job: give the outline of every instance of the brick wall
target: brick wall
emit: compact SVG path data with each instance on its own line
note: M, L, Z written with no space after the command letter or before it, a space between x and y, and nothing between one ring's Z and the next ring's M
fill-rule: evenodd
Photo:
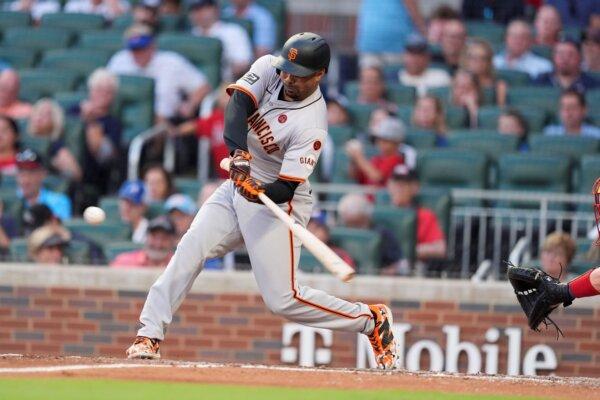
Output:
M33 353L122 356L134 337L138 318L147 291L133 290L82 289L63 287L29 287L18 285L0 286L0 353ZM484 334L492 326L502 329L510 326L523 328L522 351L536 344L546 343L557 353L558 363L557 375L600 376L600 307L581 307L569 308L556 314L555 321L564 329L566 337L557 341L554 332L532 333L525 328L520 308L514 304L446 300L442 301L395 299L388 296L384 298L360 299L369 302L387 302L392 305L396 322L410 323L412 328L405 338L409 347L417 340L430 339L444 347L445 339L442 327L449 324L461 326L460 340L472 342L479 347L485 343ZM282 327L284 320L269 313L257 294L225 294L192 292L185 300L176 316L161 350L165 358L221 362L280 363ZM347 333L334 333L331 366L353 368L356 364L356 335ZM506 373L507 338L502 336L497 342L500 347L499 373ZM427 367L427 357L423 357L421 366ZM292 345L299 345L297 336ZM463 357L458 365L465 365Z

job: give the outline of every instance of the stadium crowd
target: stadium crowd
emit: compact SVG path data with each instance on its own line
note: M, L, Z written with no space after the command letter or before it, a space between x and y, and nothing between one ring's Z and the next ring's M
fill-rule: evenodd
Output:
M43 263L80 262L115 266L165 266L176 244L204 200L226 174L218 168L218 161L228 154L223 140L224 112L228 99L223 87L242 76L256 58L277 51L285 37L285 1L233 0L220 3L214 0L143 0L133 3L124 0L17 0L6 3L0 17L0 159L1 185L0 250L6 260ZM422 154L437 150L474 150L483 153L500 169L502 152L489 143L508 143L506 153L545 154L544 144L555 138L585 149L570 160L570 168L581 171L581 155L588 154L600 166L600 117L596 111L600 103L600 1L594 0L558 0L463 1L460 10L442 4L426 17L421 14L416 0L362 0L356 27L356 75L340 73L322 88L327 101L330 138L313 181L366 185L379 189L375 195L350 194L318 200L309 228L361 272L397 275L420 273L433 265L449 265L448 206L439 199L449 197L448 188L424 174ZM127 178L127 153L132 139L153 126L162 126L166 134L145 145L138 180ZM556 253L565 267L574 259L575 247L563 236L552 236L543 244L540 258L548 270L563 276L550 259ZM83 209L96 204L107 211L107 222L93 227L80 219ZM165 139L174 140L178 158L174 169L164 169L161 158ZM210 157L210 182L198 182L197 157ZM585 192L583 179L566 183L567 192ZM321 200L338 200L336 211L319 209ZM464 185L453 173L451 164L445 172L448 182ZM210 151L198 155L198 139L207 140ZM478 188L503 188L497 181L485 180ZM210 268L222 268L222 260L209 260ZM412 221L412 231L402 230L403 221ZM477 137L482 147L464 145Z

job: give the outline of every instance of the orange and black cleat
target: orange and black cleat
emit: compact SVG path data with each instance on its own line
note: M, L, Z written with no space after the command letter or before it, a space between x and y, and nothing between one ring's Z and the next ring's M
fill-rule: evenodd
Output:
M392 369L396 368L398 359L396 341L392 331L393 317L389 308L385 305L381 304L375 305L368 305L373 315L375 325L372 333L368 335L369 340L372 346L378 367L382 369Z
M159 340L146 337L142 336L137 336L132 346L131 346L126 350L126 354L128 359L160 359Z

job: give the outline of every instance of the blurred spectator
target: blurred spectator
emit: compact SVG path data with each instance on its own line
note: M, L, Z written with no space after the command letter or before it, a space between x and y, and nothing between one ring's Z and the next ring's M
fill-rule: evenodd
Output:
M585 123L587 109L585 97L580 93L574 90L564 91L560 98L559 112L560 124L547 126L544 130L544 134L549 135L571 135L589 137L600 139L600 128Z
M371 230L380 235L381 241L379 266L381 271L400 269L402 254L398 239L394 232L378 224L373 223L372 218L373 206L369 201L366 196L361 194L351 193L343 196L339 201L337 208L337 212L340 224L343 226L351 228Z
M553 57L554 71L548 72L539 76L535 81L536 85L551 86L565 90L575 90L583 94L587 90L598 88L600 84L596 79L582 71L581 65L582 63L582 57L579 43L569 39L564 39L554 46Z
M597 0L546 0L546 4L554 6L558 11L565 26L582 27L587 26L590 18L593 14L600 14L600 2Z
M462 14L465 19L470 20L481 20L503 24L505 25L515 18L522 17L525 11L524 0L504 0L500 1L494 0L464 0L462 3Z
M505 43L505 49L492 58L494 66L498 69L503 69L514 70L528 73L530 77L534 78L541 74L546 73L552 70L552 65L550 61L531 52L531 47L533 43L533 34L530 26L525 20L515 20L509 24L506 32Z
M130 225L132 232L132 241L138 243L143 243L145 239L148 225L148 221L144 216L147 210L147 206L144 202L145 189L142 181L125 181L122 185L118 193L119 199L119 213L122 221Z
M324 243L332 250L347 264L356 269L355 263L349 253L342 248L334 245L331 241L329 227L324 223L317 219L311 219L307 225L307 229L313 234L322 242Z
M441 53L435 54L432 60L438 63L443 63L448 68L450 72L454 73L458 67L460 62L460 58L464 48L467 37L466 27L462 21L458 19L453 19L445 22L440 44L441 48Z
M386 99L386 86L383 72L381 68L372 66L363 68L360 70L359 83L359 90L357 102L363 104L372 104L387 109L391 109L395 107L393 104Z
M429 65L431 57L429 47L426 41L420 36L412 36L408 38L405 48L404 61L403 69L399 73L399 80L401 84L408 86L412 86L416 88L418 95L422 95L426 93L429 88L450 86L451 77L444 69L432 68Z
M145 193L144 202L147 204L166 201L169 196L174 193L173 179L170 173L161 165L151 165L144 170L142 177L145 187Z
M478 81L482 89L489 89L493 90L496 105L500 106L504 106L506 101L507 86L505 81L496 78L493 60L493 49L487 41L475 38L468 41L461 62L461 67L477 76Z
M451 105L462 107L467 111L467 126L471 128L476 128L478 121L478 113L482 100L482 94L480 85L477 76L470 72L461 69L456 72L452 84L452 92Z
M160 3L160 7L159 9L160 15L173 15L180 16L182 13L181 5L181 1L179 0L162 0Z
M553 46L558 42L560 33L562 29L562 23L560 15L556 9L556 8L550 5L543 5L537 10L534 22L535 33L534 42L536 45L547 46Z
M38 138L48 139L49 143L47 153L43 155L48 159L51 173L57 173L73 182L79 182L82 178L82 170L76 158L66 145L63 138L64 130L64 113L60 105L53 100L48 98L43 98L35 103L31 112L27 127L27 135Z
M192 198L183 194L173 194L165 202L164 208L173 224L175 228L178 242L189 228L198 210L197 206Z
M66 195L48 190L42 186L47 173L41 156L31 149L26 149L17 154L16 159L17 167L18 171L17 176L17 195L22 199L24 208L28 208L36 204L45 204L51 209L54 215L64 221L71 218L71 202Z
M432 45L440 45L446 21L455 20L461 18L458 12L448 5L443 4L432 11L427 23L427 41Z
M19 235L17 222L14 217L6 213L4 208L4 201L0 198L0 256L4 257L9 254L9 248L11 240Z
M215 105L210 114L201 116L195 121L189 121L179 125L173 133L178 136L194 134L199 138L205 138L209 140L211 151L211 159L213 163L213 170L216 176L225 179L229 178L229 174L219 167L220 160L229 156L229 150L224 140L225 109L229 100L229 96L225 90L228 84L224 83L217 90L219 95L216 101Z
M358 14L356 44L360 57L360 63L362 67L377 65L381 66L385 64L401 64L406 37L416 30L425 35L425 23L419 11L417 0L363 0Z
M83 152L83 184L95 189L96 195L90 195L90 199L85 199L84 204L96 204L98 196L107 193L111 190L110 185L112 174L118 175L116 180L120 179L121 170L123 169L119 160L122 129L121 121L111 114L115 102L119 84L118 79L113 73L103 68L98 68L90 75L87 82L88 97L79 104L68 110L69 115L79 117L84 124L85 132L85 144Z
M124 0L68 0L64 7L64 12L69 13L81 13L102 15L106 20L111 21L120 16L127 13L130 8L130 4Z
M163 122L169 119L177 117L187 119L193 117L201 101L211 89L204 75L186 59L174 52L157 50L153 34L149 27L137 24L125 31L126 48L113 55L108 64L107 68L114 73L145 76L155 79L155 112L157 116L157 122ZM186 101L182 99L182 92L187 95Z
M53 225L47 225L34 230L31 234L28 239L27 247L29 259L37 264L44 264L48 265L55 264L67 264L65 249L69 244L71 237L70 233L64 227Z
M218 188L222 183L222 181L211 181L213 182L208 182L203 185L198 195L197 203L200 208L212 195Z
M17 71L10 69L4 69L0 74L0 115L5 115L15 119L21 119L29 117L31 110L31 104L19 101L20 79Z
M600 28L588 30L585 34L582 48L583 62L582 69L589 72L593 72L597 73L600 72Z
M541 248L540 261L542 270L551 276L559 280L563 280L567 276L569 267L576 253L576 244L569 234L557 231L552 233L547 236Z
M411 120L411 125L417 128L435 133L436 137L436 141L435 145L438 147L446 147L448 144L446 135L447 129L443 105L440 99L432 95L426 95L418 98L413 109Z
M43 15L49 13L56 13L60 12L61 5L59 1L51 0L16 0L9 3L7 7L9 11L24 12L28 12L36 23L40 21Z
M53 214L49 207L43 204L36 204L23 211L22 220L22 231L24 236L28 236L35 230L45 226L55 227L56 226L64 228L60 219ZM69 232L71 238L71 242L85 242L89 247L89 252L90 262L96 265L105 264L105 257L101 246L93 240L81 233L75 231L73 232Z
M528 136L528 123L521 113L517 109L510 109L504 110L498 119L497 130L500 134L513 135L519 137L518 148L519 152L525 152L529 151Z
M0 173L3 175L16 175L17 171L16 157L18 148L17 147L19 136L19 129L17 124L11 117L0 115Z
M272 14L265 8L257 3L253 0L232 0L230 5L223 10L223 17L231 17L248 20L252 22L253 32L253 42L255 49L255 59L264 55L269 54L277 47L275 42L278 36L276 24Z
M351 117L349 113L342 100L331 98L327 101L327 118L329 126L340 126L351 125Z
M123 268L132 267L166 267L170 260L174 252L176 245L176 236L175 227L168 217L164 216L160 216L151 220L148 224L148 232L144 242L144 246L142 249L120 254L110 263L111 267Z
M159 16L159 8L161 4L161 0L143 0L138 2L133 5L132 13L133 23L136 24L142 24L147 26L151 28L154 33L158 33L160 25Z
M415 200L420 188L416 171L403 165L400 165L395 168L387 186L388 191L390 195L391 204L397 207L412 207L416 209L417 217L416 252L417 260L422 261L445 258L447 250L445 235L435 214L432 210L418 205Z
M371 134L374 139L378 154L369 159L365 155L362 145L358 140L354 139L347 142L345 148L350 160L350 175L354 177L360 184L375 185L381 186L386 184L395 166L399 164L407 164L414 165L416 157L414 149L402 143L405 137L405 127L403 123L396 118L389 116L385 116L382 120L374 124L371 130Z
M219 20L219 6L216 0L195 0L190 4L189 17L192 28L191 33L197 36L209 37L218 39L222 42L223 50L221 65L222 79L229 81L234 81L244 74L248 69L253 60L252 44L246 31L239 24L225 22Z

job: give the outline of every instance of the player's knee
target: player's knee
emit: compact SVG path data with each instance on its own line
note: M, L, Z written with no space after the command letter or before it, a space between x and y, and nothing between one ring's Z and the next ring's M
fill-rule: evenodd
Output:
M264 300L267 307L272 313L276 315L285 316L289 314L294 306L295 301L292 292L284 295L271 298L265 298Z

